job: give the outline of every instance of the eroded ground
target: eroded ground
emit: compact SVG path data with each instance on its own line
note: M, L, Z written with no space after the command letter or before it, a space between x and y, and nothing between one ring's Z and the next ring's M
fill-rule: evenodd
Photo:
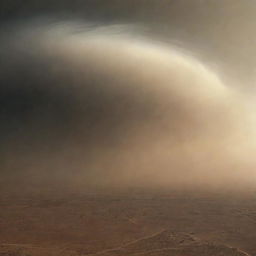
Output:
M91 256L95 255L110 256L138 256L162 256L166 255L181 256L198 256L202 255L213 256L229 256L256 255L256 194L241 196L232 196L228 193L224 194L179 192L170 191L160 192L137 191L117 192L103 191L93 192L55 192L51 190L44 192L38 190L33 193L10 193L2 190L0 204L0 256L51 256L55 255L72 256Z

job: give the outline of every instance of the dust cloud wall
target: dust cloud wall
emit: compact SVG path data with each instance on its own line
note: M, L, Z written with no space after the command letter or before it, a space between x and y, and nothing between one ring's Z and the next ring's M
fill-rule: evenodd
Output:
M213 69L208 63L193 57L190 51L174 44L160 41L158 37L144 33L143 29L137 25L126 24L102 25L73 20L55 22L38 19L17 25L13 24L1 31L1 110L1 176L8 180L17 179L23 182L56 182L77 187L111 186L122 188L133 186L143 187L208 188L227 188L241 187L246 188L255 186L254 158L253 153L255 149L255 106L247 91L232 85L223 80L217 69Z

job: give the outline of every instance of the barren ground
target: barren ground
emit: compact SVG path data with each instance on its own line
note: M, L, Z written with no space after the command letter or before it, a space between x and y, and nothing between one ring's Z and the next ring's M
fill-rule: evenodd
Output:
M256 202L254 193L238 196L222 193L196 193L171 191L153 192L133 190L120 193L116 191L72 192L65 192L49 190L43 192L37 189L34 193L28 192L10 193L2 189L0 203L0 256L48 256L52 255L75 256L98 255L107 256L126 255L137 256L141 255L156 256L172 255L177 256L195 256L206 255L210 256L256 255Z

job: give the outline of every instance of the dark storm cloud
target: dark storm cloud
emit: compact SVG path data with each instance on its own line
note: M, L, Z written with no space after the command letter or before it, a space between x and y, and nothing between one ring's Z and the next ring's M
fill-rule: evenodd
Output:
M106 75L102 77L95 66L91 65L90 61L84 61L82 69L69 63L69 59L65 57L41 49L33 44L34 36L39 36L40 34L36 33L23 41L21 38L15 45L6 48L2 53L1 84L1 126L3 137L17 127L25 127L32 123L44 126L48 124L58 129L58 133L70 131L71 126L75 129L75 123L84 121L83 132L95 132L95 129L106 129L108 125L113 126L108 128L114 129L117 120L122 123L131 116L138 120L142 120L153 113L154 103L151 99L140 99L141 102L137 102L136 108L132 106L136 101L135 95L141 93L139 87L132 92L126 91L119 89L111 92L104 84L110 83L111 77ZM41 43L47 45L44 37ZM123 113L124 108L128 110L124 116ZM8 43L13 44L10 40ZM12 40L16 40L15 36ZM41 136L44 135L42 131Z

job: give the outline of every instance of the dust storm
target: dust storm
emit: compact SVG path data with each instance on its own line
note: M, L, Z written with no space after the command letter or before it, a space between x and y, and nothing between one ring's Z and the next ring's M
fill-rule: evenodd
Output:
M8 32L2 31L1 36L2 48L1 53L4 64L1 73L1 93L3 101L4 116L1 121L4 151L3 171L4 175L16 176L23 180L55 181L77 187L98 186L112 186L122 188L133 186L143 187L214 188L246 188L255 186L254 160L253 153L255 149L255 115L253 102L246 93L223 80L218 71L199 60L187 50L173 44L160 42L139 32L140 28L133 25L98 25L77 21L65 21L51 22L38 19L24 24L12 25Z

